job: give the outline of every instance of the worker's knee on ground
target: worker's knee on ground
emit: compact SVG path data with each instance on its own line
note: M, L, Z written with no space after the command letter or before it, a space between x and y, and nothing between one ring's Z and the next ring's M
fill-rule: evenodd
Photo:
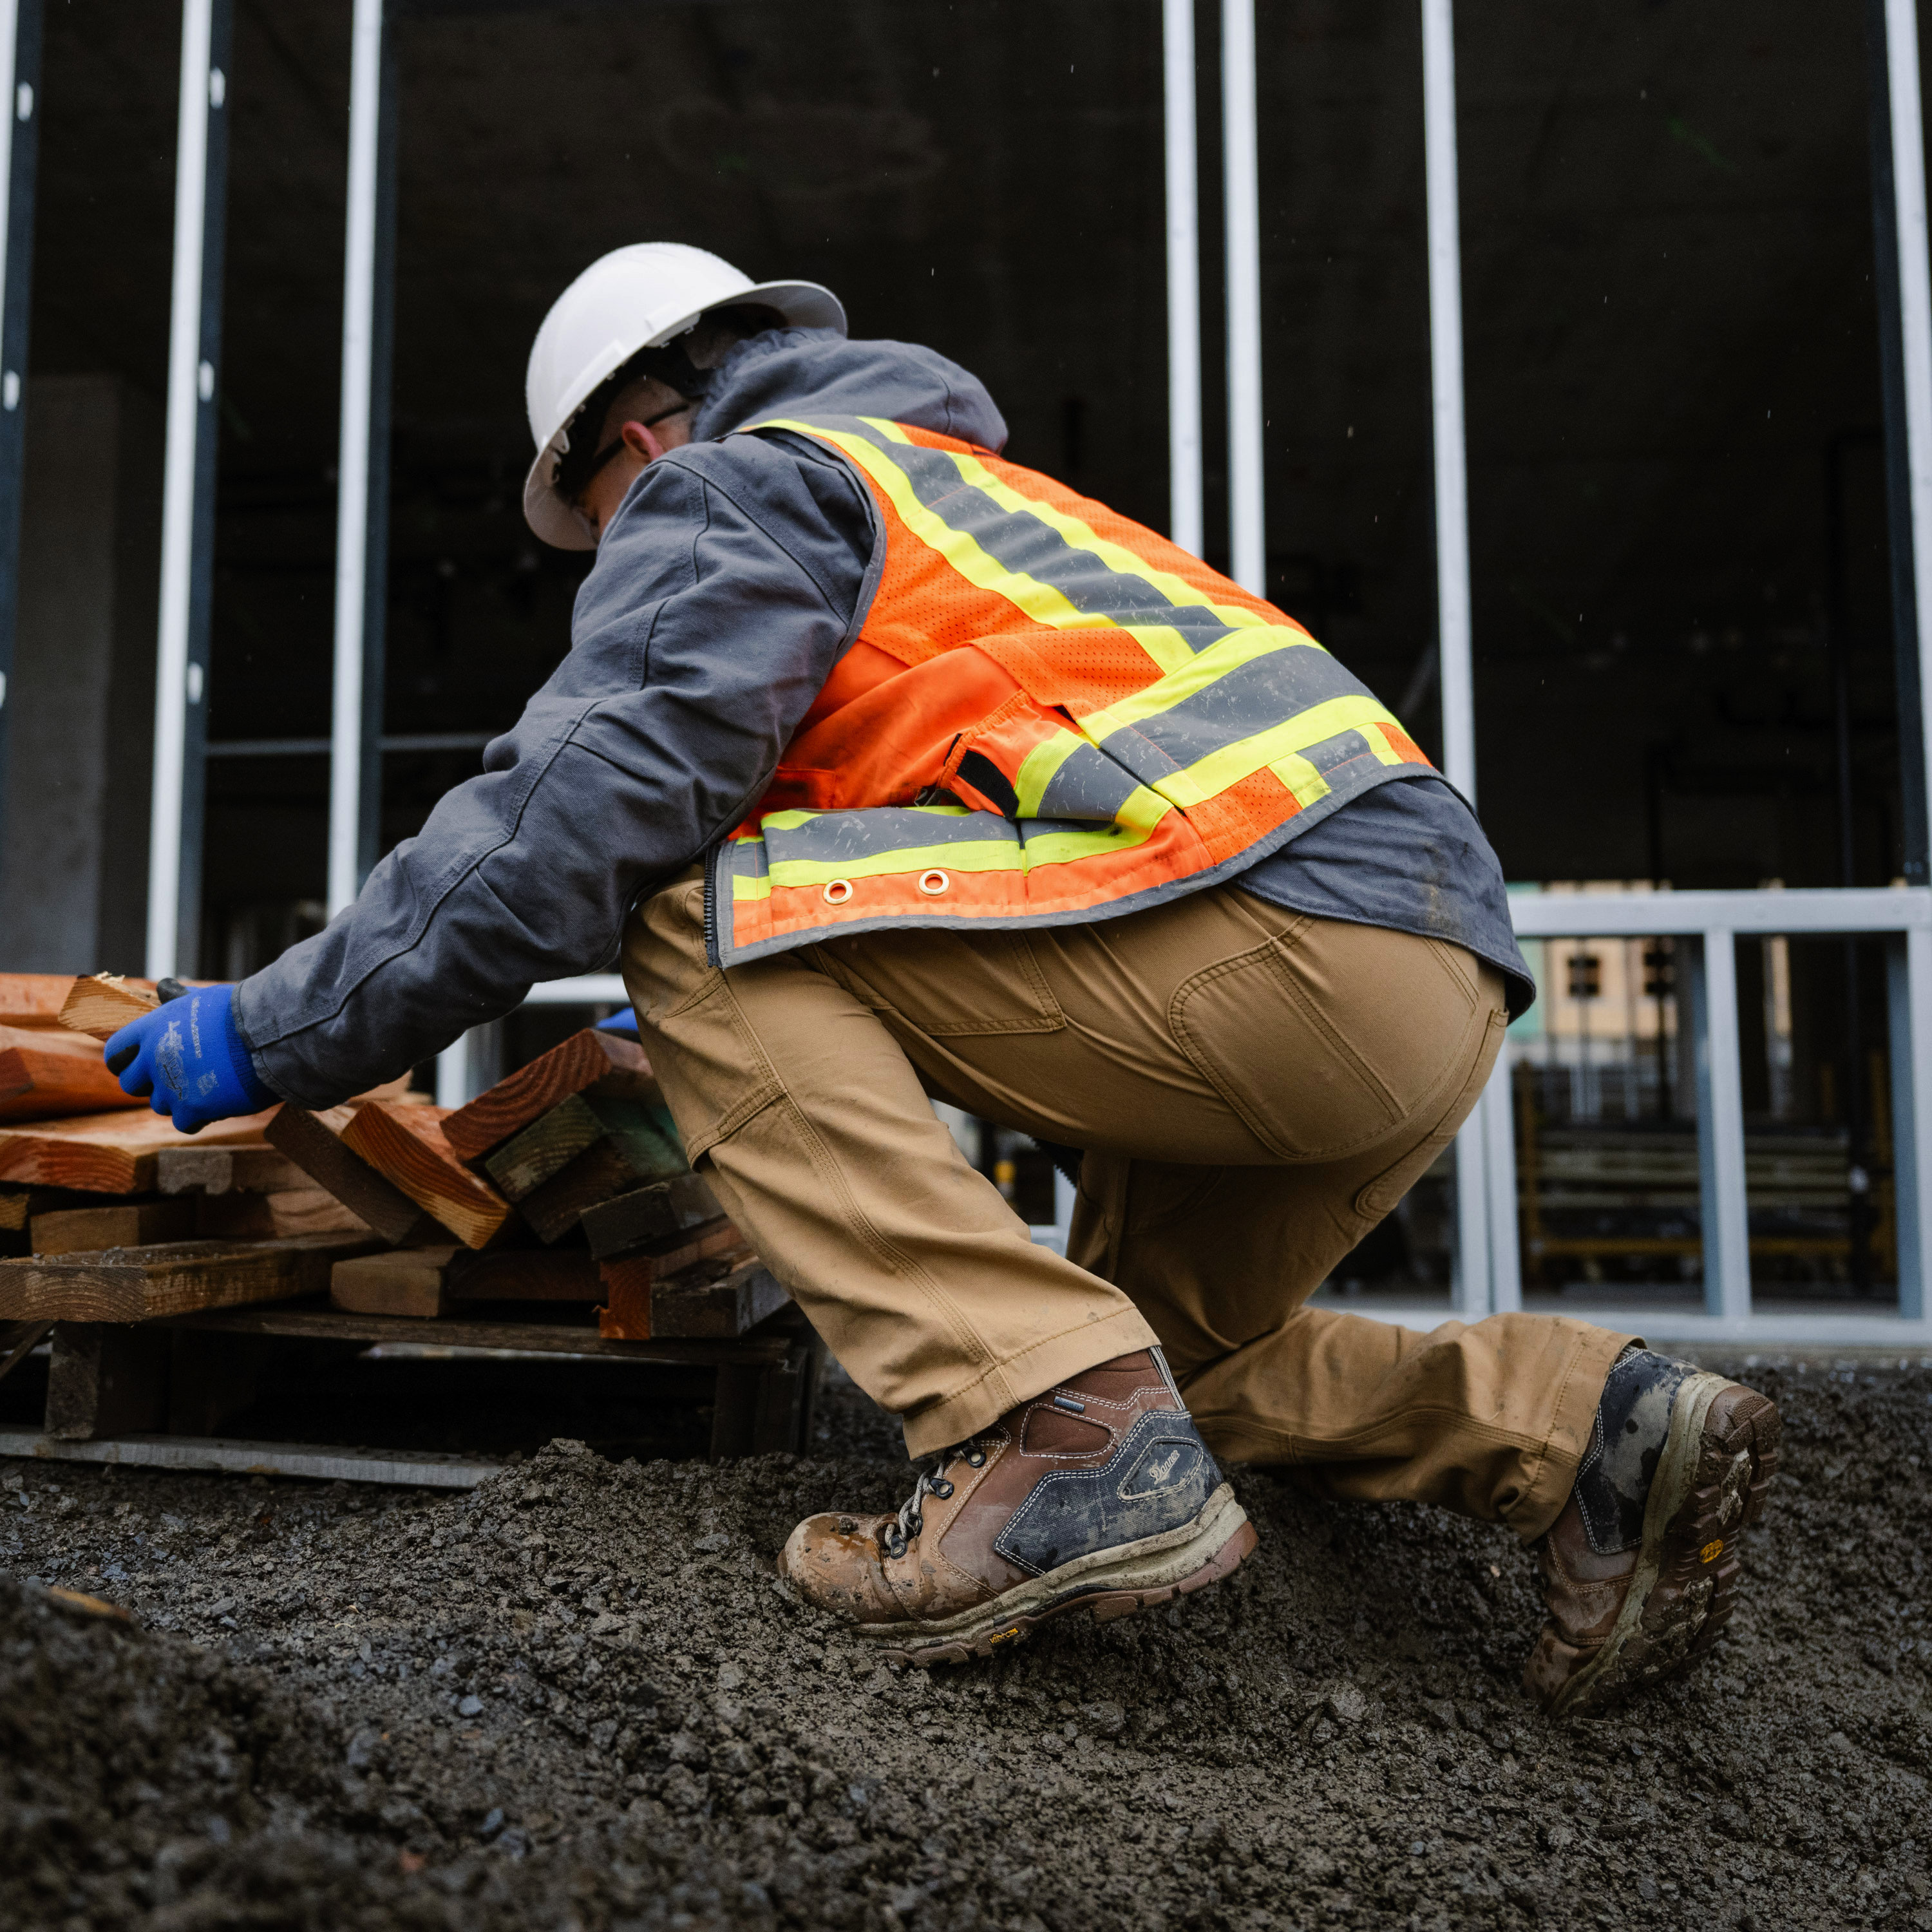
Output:
M1477 960L1460 946L1378 928L1309 918L1259 946L1196 975L1176 990L1168 1011L1176 1040L1265 1146L1288 1162L1328 1161L1366 1151L1456 1090L1482 1035L1490 1009Z

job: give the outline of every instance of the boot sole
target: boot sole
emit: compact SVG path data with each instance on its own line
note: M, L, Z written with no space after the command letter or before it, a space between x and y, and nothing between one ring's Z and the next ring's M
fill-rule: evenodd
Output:
M1639 1561L1617 1622L1600 1650L1568 1680L1549 1708L1555 1717L1586 1716L1600 1712L1635 1689L1682 1668L1714 1646L1733 1612L1742 1578L1742 1532L1760 1520L1778 1464L1782 1418L1769 1398L1717 1375L1700 1373L1681 1387L1648 1502Z
M854 1634L881 1646L887 1659L921 1667L988 1657L1022 1640L1040 1623L1072 1611L1091 1610L1096 1622L1111 1620L1193 1593L1229 1575L1257 1546L1258 1536L1226 1482L1214 1492L1196 1518L1178 1529L1080 1558L1024 1582L973 1609L921 1627L918 1637L910 1639L903 1627L861 1627Z

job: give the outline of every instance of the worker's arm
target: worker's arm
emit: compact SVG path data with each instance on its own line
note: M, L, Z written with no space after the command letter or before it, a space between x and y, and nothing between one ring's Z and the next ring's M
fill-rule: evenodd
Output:
M352 907L237 989L234 1012L258 1076L281 1096L308 1106L330 1105L428 1059L469 1028L513 1010L534 982L594 970L612 958L628 909L645 888L682 870L742 819L765 788L784 746L856 629L870 594L874 533L871 502L842 464L784 440L743 436L677 451L646 469L610 526L576 605L572 651L510 732L487 748L484 772L443 797L422 830L379 863Z

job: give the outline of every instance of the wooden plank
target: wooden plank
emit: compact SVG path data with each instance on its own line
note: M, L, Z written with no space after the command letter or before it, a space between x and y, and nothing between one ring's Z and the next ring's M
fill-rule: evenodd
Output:
M0 1027L25 1029L52 1029L58 1028L60 1012L76 982L71 974L0 974Z
M500 1472L502 1464L437 1452L352 1449L321 1445L227 1440L129 1431L91 1441L65 1442L28 1430L0 1429L0 1455L43 1460L178 1471L226 1472L250 1476L281 1477L322 1482L353 1481L462 1490L473 1488Z
M75 1190L45 1187L16 1187L0 1184L0 1232L17 1232L24 1235L33 1216L70 1208L99 1205L98 1197Z
M197 1193L215 1196L233 1192L268 1193L304 1187L309 1180L292 1162L268 1145L247 1145L230 1148L178 1144L165 1148L158 1155L155 1176L158 1190L165 1195Z
M655 1160L658 1172L676 1173L685 1167L681 1144L649 1107L632 1100L612 1100L593 1094L572 1095L485 1158L483 1167L501 1192L512 1201L521 1201L601 1139L613 1136L635 1144L638 1159Z
M728 1362L758 1364L783 1360L794 1338L772 1328L736 1341L653 1340L644 1342L602 1336L595 1324L576 1320L481 1319L471 1318L408 1318L307 1306L272 1305L222 1309L165 1319L165 1326L372 1344L603 1357L666 1365L704 1367Z
M475 1162L576 1093L593 1092L602 1097L657 1105L662 1097L642 1048L636 1041L588 1028L579 1032L452 1114L444 1124L450 1145L464 1160Z
M560 1250L497 1249L485 1252L459 1252L452 1259L446 1274L446 1296L452 1304L512 1300L592 1303L602 1301L605 1290L595 1260L586 1250L574 1248Z
M555 1242L574 1228L585 1211L614 1198L688 1170L680 1151L670 1150L661 1133L608 1132L518 1204L525 1219L546 1243Z
M713 1191L704 1178L692 1172L626 1193L584 1210L579 1222L590 1243L591 1254L601 1260L673 1241L680 1234L716 1218L721 1211Z
M46 1256L178 1242L195 1238L194 1208L192 1202L167 1200L98 1205L76 1210L58 1210L34 1216L31 1224L31 1246L34 1255Z
M459 1250L452 1246L394 1250L336 1262L331 1273L329 1292L332 1306L353 1313L425 1318L440 1317L446 1306L443 1282L450 1261Z
M290 1104L280 1108L266 1130L270 1144L383 1239L400 1246L428 1239L435 1226L416 1203L342 1142L340 1134L354 1114L346 1106L316 1114Z
M790 1299L786 1289L762 1263L754 1259L733 1270L721 1280L707 1281L685 1278L656 1282L651 1290L650 1320L652 1334L664 1338L736 1338L778 1311Z
M158 1154L191 1144L167 1120L143 1108L0 1128L0 1180L70 1187L88 1192L120 1194L151 1191L154 1184ZM214 1124L193 1138L199 1144L216 1146L259 1143L273 1110Z
M237 1192L196 1197L188 1203L194 1211L193 1234L200 1238L241 1241L284 1239L309 1234L370 1232L365 1223L326 1190L311 1185L296 1171L301 1186L272 1192Z
M106 1066L98 1045L80 1036L53 1028L34 1030L0 1027L0 1120L23 1120L98 1113L117 1108L142 1107L146 1102L124 1093Z
M341 1131L342 1142L471 1248L483 1248L501 1234L512 1213L510 1204L459 1162L440 1130L445 1110L435 1107L376 1102L357 1109Z
M367 1237L330 1234L250 1244L194 1240L50 1258L33 1257L0 1263L0 1319L129 1323L208 1308L323 1292L333 1262L370 1245Z
M154 982L108 974L99 974L74 980L58 1016L60 1025L104 1042L133 1019L154 1010L158 1003Z
M616 1337L641 1340L656 1334L657 1291L667 1279L705 1264L704 1282L715 1280L752 1255L748 1244L733 1224L722 1218L684 1240L680 1246L662 1254L634 1254L598 1262L597 1266L609 1297L608 1307L599 1313L600 1332Z

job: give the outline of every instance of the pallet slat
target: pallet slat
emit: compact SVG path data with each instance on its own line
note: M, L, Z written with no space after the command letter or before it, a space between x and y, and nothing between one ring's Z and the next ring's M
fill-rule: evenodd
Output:
M132 1020L154 1009L159 1001L154 982L104 974L74 979L58 1015L59 1025L104 1042Z
M214 1308L320 1293L326 1288L332 1263L368 1245L368 1237L332 1234L247 1245L194 1240L91 1253L0 1262L0 1320L51 1320L88 1323L128 1323Z

